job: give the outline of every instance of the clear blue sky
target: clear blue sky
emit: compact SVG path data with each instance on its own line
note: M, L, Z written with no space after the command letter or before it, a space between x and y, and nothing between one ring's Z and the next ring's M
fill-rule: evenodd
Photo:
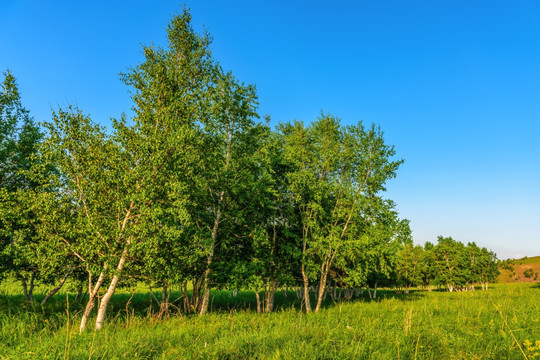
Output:
M308 1L293 4L289 1L202 1L186 2L191 9L196 30L207 28L214 38L214 56L243 82L257 84L261 114L271 115L273 121L300 119L310 123L322 110L343 118L343 123L374 122L383 128L388 143L395 145L399 157L406 159L396 178L389 183L387 196L397 202L401 216L410 219L415 242L436 241L437 235L451 236L463 242L474 241L495 251L501 258L540 255L540 3L533 1ZM50 120L51 108L74 103L103 125L131 108L127 89L119 80L118 73L142 60L140 44L165 45L165 27L171 16L182 8L178 1L52 1L0 0L0 70L11 69L18 80L24 103L38 121Z

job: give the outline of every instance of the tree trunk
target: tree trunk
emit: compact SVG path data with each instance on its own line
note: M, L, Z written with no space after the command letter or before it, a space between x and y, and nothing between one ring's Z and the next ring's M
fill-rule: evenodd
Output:
M277 284L275 281L271 281L273 282L270 282L268 290L265 292L264 307L264 312L269 313L273 311L274 303L274 297L275 293L277 290Z
M103 270L100 275L93 289L92 286L92 278L90 273L89 276L89 284L88 289L89 295L89 299L86 305L85 310L82 317L80 327L80 334L85 329L89 316L91 312L95 305L95 300L102 283L104 279L104 271L106 270L106 266L104 266Z
M209 302L210 294L209 282L210 270L214 254L216 241L218 232L221 215L221 209L218 207L211 236L212 242L211 248L207 260L207 267L204 274L203 293L203 297L199 314L200 316L204 315L207 311ZM223 198L223 192L221 195L221 201Z
M162 299L160 303L160 311L158 317L159 318L161 318L167 315L169 310L169 304L170 306L169 300L170 296L170 292L167 285L164 285L162 289Z
M191 307L189 311L192 312L197 312L200 310L199 305L200 307L201 291L201 282L204 280L201 278L193 280L193 287L191 300L190 305ZM186 285L186 293L187 291L187 283Z
M377 288L377 282L375 282L374 287L374 291L373 296L374 300L376 298Z
M125 263L129 245L130 245L130 239L128 239L126 246L123 251L117 266L116 271L105 294L104 294L99 307L97 316L96 321L96 330L100 330L102 328L105 318L107 307L110 300L115 291L118 282Z
M353 298L354 292L354 288L348 288L348 286L345 290L345 300L349 301Z
M97 291L95 294L91 293L85 308L84 309L83 315L81 319L81 325L79 328L79 333L82 333L90 316L90 314L96 303L95 298L96 300Z
M321 277L318 288L318 294L317 303L316 307L315 312L319 311L322 305L323 297L326 289L326 285L327 277L328 272L324 270L325 269L325 265L323 265L323 269L321 270Z
M30 283L28 291L28 299L27 299L30 303L34 304L33 293L34 286L35 284L34 279L35 281L36 272L32 272L30 279Z
M309 280L306 273L305 272L304 266L302 263L302 267L303 287L303 300L305 304L306 310L307 313L311 312L311 308L309 290Z
M41 303L41 307L42 306L55 294L61 289L72 270L73 266L74 263L72 262L69 267L68 270L57 286L51 290L43 300Z
M185 281L182 285L182 293L183 301L182 299L183 308L185 313L188 313L190 308L190 302L188 293L187 288L187 281Z
M203 287L203 295L200 307L199 317L200 316L204 315L207 311L209 303L210 293L209 284L209 280L210 268L207 268L206 272L205 270L205 275ZM210 266L210 264L211 260L208 261L208 266Z
M33 295L34 281L36 273L32 271L30 279L28 284L24 276L19 273L16 274L16 278L18 278L23 288L24 298L25 296L25 301L29 302L33 304L34 302Z
M22 288L23 286L23 291L25 299L26 300L28 301L28 289L27 285L26 280L23 276L18 273L17 272L16 276L21 282Z
M259 293L257 288L255 291L256 300L257 312L260 313L261 313L261 303Z
M222 214L221 209L224 199L225 192L221 190L220 196L213 227L211 235L212 243L207 263L207 268L204 274L204 284L203 297L200 310L199 315L200 316L204 315L207 311L210 298L209 278L210 274L210 267L213 259L218 231L221 218ZM224 170L227 171L229 167L231 154L232 138L232 134L230 129L226 130L229 131L227 138L225 158L225 166Z

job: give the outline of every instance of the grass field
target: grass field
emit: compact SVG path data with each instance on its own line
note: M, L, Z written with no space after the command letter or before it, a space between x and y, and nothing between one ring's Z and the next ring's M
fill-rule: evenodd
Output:
M323 311L317 314L306 314L298 310L299 303L292 291L286 300L281 294L275 295L279 310L270 314L258 314L253 311L255 301L253 292L242 292L234 299L228 291L214 292L212 312L204 317L173 315L166 319L158 320L152 316L151 294L137 293L132 297L127 293L115 295L106 328L98 332L90 330L78 335L81 305L74 302L74 296L56 296L44 309L24 304L21 297L4 293L0 298L0 359L259 359L540 359L540 285L528 283L523 284L499 284L487 291L462 292L456 293L415 291L408 295L396 294L391 291L380 291L376 300L361 299L348 303L329 303Z
M515 260L516 264L521 264L525 265L536 264L540 263L540 256L537 256L533 257L529 257L521 259Z

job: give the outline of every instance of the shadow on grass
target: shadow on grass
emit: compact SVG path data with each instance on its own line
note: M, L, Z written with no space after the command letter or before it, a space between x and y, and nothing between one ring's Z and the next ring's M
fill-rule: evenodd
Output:
M13 318L26 318L37 324L42 323L49 324L58 322L58 327L63 326L67 313L73 318L82 315L87 299L81 300L75 300L75 294L60 294L51 298L43 308L40 304L45 295L35 295L34 305L25 301L22 295L0 295L0 311L3 315ZM124 319L128 317L145 318L155 316L159 311L159 305L150 292L129 293L124 290L113 296L108 311L108 317ZM256 312L256 299L254 291L239 291L235 297L232 291L226 290L213 290L209 307L209 313L227 313L239 311ZM368 292L364 291L357 297L347 300L333 301L329 294L322 305L323 309L330 308L340 304L349 303L361 303L378 302L387 299L395 299L406 302L415 301L425 296L424 291L416 290L411 290L409 294L400 293L393 290L378 289L376 298L370 299ZM278 291L275 295L274 311L287 310L303 311L303 300L298 297L295 291ZM181 310L182 298L182 292L171 292L171 315L196 316L196 314L186 314ZM315 294L311 292L311 301L313 309L316 304ZM158 299L162 294L155 291L154 296Z
M232 291L222 290L213 292L210 310L216 312L229 312L233 310L247 310L256 311L256 299L254 291L240 291L236 297L234 297ZM422 291L412 291L408 294L399 293L393 290L377 290L377 294L376 298L371 299L367 291L362 292L360 296L351 298L350 300L341 299L335 301L328 295L326 299L322 304L322 308L327 308L344 303L361 303L378 302L387 299L396 299L402 301L415 301L425 296ZM291 309L302 310L304 303L302 299L298 297L295 291L288 291L286 295L284 291L278 291L275 295L275 299L274 310L277 311L285 309ZM312 309L316 307L316 295L312 292L310 297Z

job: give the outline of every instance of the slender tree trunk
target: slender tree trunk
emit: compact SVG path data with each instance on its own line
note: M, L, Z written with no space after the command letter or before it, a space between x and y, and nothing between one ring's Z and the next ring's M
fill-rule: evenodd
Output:
M210 293L209 285L210 265L212 260L209 256L207 267L208 265L208 267L205 272L204 278L203 291L202 299L200 309L199 315L201 316L205 314L207 311L209 303Z
M376 298L377 288L377 282L375 282L374 287L373 299L374 298Z
M89 317L91 312L95 305L95 300L104 279L105 273L107 267L105 265L94 287L92 289L92 278L90 273L89 276L89 283L88 287L89 299L86 305L85 310L82 317L79 331L82 333L86 326Z
M169 310L169 305L170 292L167 285L164 285L162 289L162 299L160 303L160 311L158 317L161 318L167 315Z
M96 294L90 293L90 296L85 308L85 310L82 317L80 327L80 334L85 329L89 316L95 305L95 300L97 293L96 291Z
M42 306L54 295L60 290L69 276L72 270L73 266L74 263L72 262L63 278L61 280L59 284L48 293L41 303L41 307Z
M115 291L119 278L119 277L116 273L112 279L107 290L101 299L98 310L95 326L95 330L100 330L103 326L105 318L107 307L110 300Z
M103 296L98 310L95 329L100 330L104 323L107 307L110 300L114 293L126 260L129 244L130 246L130 241L128 238L126 246L123 251L117 266L116 272L113 276L109 286L106 292Z
M23 288L23 290L24 296L26 301L28 301L28 289L27 285L26 280L23 276L18 273L17 272L16 276L20 281Z
M30 279L30 282L28 292L28 301L33 304L34 303L33 292L33 288L34 290L36 272L32 272Z
M257 312L260 313L261 313L261 303L258 289L256 289L255 292L256 300Z
M207 311L210 298L210 286L209 281L210 271L210 267L213 259L220 221L222 214L221 207L223 203L225 192L221 191L217 210L211 235L212 243L209 256L208 257L207 268L204 275L204 284L203 297L200 310L199 315L200 316L204 315ZM231 153L232 141L232 129L227 127L227 134L225 156L225 166L224 168L226 172L229 169Z
M309 280L305 271L304 265L302 263L302 269L301 269L303 280L303 299L305 304L306 310L307 313L311 312L311 308L309 290Z
M265 292L265 296L264 303L265 303L264 310L267 314L273 311L274 303L274 299L275 293L277 290L277 282L273 281L271 282L270 282L268 290Z
M190 302L190 307L189 312L198 312L199 310L200 293L201 289L200 290L201 284L201 278L193 280L193 287L192 294ZM187 294L187 282L186 284L185 290Z
M188 293L187 288L187 282L186 280L183 284L182 289L182 293L183 299L182 303L183 303L184 312L187 313L190 311L190 302Z
M222 209L218 208L214 222L214 224L211 236L212 240L212 243L209 255L207 261L207 267L204 274L203 293L203 297L199 314L200 316L204 315L207 311L209 302L210 294L210 286L209 281L210 273L211 269L210 269L212 262L214 254L215 247L219 226L221 215L221 210ZM221 201L223 198L223 192L221 195Z
M323 298L326 289L326 285L328 270L328 264L323 264L321 271L321 276L318 288L318 292L317 303L316 307L315 312L318 312L322 306Z

